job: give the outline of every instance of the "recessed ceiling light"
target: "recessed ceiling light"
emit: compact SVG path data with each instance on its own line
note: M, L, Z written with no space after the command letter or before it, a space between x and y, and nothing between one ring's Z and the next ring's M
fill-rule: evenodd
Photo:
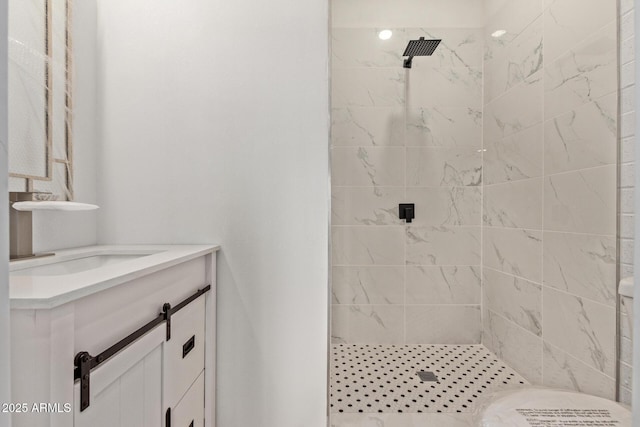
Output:
M505 30L498 30L490 34L493 36L491 37L497 38L501 37L507 33L507 31Z
M383 30L378 33L378 37L382 40L387 40L391 38L393 33L392 32L391 30L386 29L384 30Z

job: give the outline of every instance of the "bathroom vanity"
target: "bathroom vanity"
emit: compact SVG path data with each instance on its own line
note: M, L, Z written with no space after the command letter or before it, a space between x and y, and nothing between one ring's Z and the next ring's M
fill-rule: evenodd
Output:
M11 351L13 405L10 409L14 427L85 427L116 426L211 427L215 425L215 368L216 246L205 245L155 246L99 246L60 251L54 256L11 263L10 281L12 346Z

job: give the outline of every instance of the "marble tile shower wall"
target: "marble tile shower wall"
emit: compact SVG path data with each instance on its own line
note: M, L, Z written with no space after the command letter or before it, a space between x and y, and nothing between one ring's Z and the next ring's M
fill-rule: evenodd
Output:
M615 0L511 0L495 15L488 18L485 59L484 121L483 276L484 344L533 383L578 390L611 398L615 398L616 356L616 218L618 91L617 51L617 5ZM489 35L498 28L508 31L500 39Z
M393 38L384 41L377 38L377 28L334 28L332 32L332 285L333 293L332 338L334 342L357 343L479 343L481 338L481 268L482 98L483 33L481 29L431 28L393 28ZM402 54L409 40L421 37L444 39L432 57L415 57L412 70L402 69ZM400 202L416 203L416 217L411 225L398 220L398 206Z

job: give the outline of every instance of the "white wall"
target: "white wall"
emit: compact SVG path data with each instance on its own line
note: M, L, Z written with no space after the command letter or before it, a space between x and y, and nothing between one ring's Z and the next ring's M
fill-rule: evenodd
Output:
M328 245L328 1L322 0L227 1L195 0L177 3L169 0L100 0L98 6L98 131L102 137L99 155L99 243L219 243L218 346L218 427L313 427L326 425L328 291L327 287Z
M7 66L8 55L7 48L7 2L3 0L0 4L0 193L6 197L0 197L0 246L0 402L10 402L10 366L9 359L10 355L9 340L10 335L9 328L9 304L8 267L9 251L8 226L9 222L8 215L8 171L7 134L8 133L7 94L8 87ZM12 423L9 415L0 413L0 427L8 427Z
M73 129L74 181L74 195L75 201L87 203L96 203L96 155L97 145L95 120L96 114L96 86L95 82L96 70L95 46L96 42L96 0L73 1L73 52L74 58ZM97 242L97 213L93 211L76 213L43 211L34 213L33 228L34 251L40 252L64 248L92 245Z

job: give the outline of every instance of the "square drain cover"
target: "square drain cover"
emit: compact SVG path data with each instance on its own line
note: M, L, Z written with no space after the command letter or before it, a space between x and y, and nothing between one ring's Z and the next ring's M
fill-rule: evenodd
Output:
M422 382L437 382L438 380L436 376L433 372L429 371L418 371L417 373L419 377Z

